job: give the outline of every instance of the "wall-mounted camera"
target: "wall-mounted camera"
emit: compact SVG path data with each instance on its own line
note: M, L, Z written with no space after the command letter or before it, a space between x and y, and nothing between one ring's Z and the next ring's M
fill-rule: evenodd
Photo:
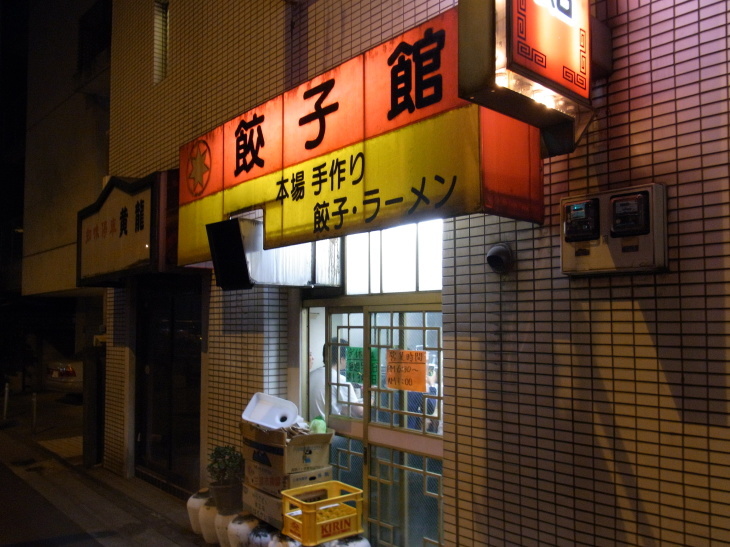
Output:
M494 272L501 274L509 272L513 268L514 258L511 248L505 243L497 243L487 252L487 262Z

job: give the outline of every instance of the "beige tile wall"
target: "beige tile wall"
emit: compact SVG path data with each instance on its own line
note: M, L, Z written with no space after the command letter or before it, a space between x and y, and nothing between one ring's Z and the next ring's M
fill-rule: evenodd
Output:
M210 299L209 332L207 340L207 392L202 396L206 406L203 415L206 419L208 433L206 454L214 445L227 444L239 446L241 440L239 426L240 416L253 395L258 391L286 398L287 361L289 348L287 324L287 293L285 289L271 288L255 288L251 290L223 291L214 286Z
M107 289L106 294L106 328L107 342L106 347L104 433L103 467L125 476L129 474L127 452L127 441L129 424L127 418L128 414L127 410L130 376L129 372L130 346L128 327L128 312L127 291L122 289Z
M456 219L446 229L443 295L448 366L446 440L446 512L447 544L464 545L718 545L730 542L728 371L728 259L729 243L727 2L654 2L596 2L596 13L613 29L615 73L595 89L596 120L574 154L546 161L547 221L543 228L478 216ZM669 273L570 280L559 271L559 199L565 195L623 187L657 181L668 187ZM486 252L494 241L508 241L517 251L517 271L501 277L485 266Z
M479 215L452 220L445 229L443 305L446 349L445 504L446 545L718 545L730 542L730 431L728 420L728 310L730 199L728 188L728 2L722 1L601 0L592 3L596 15L613 29L614 72L609 80L596 82L596 118L574 154L549 160L545 164L546 220L544 227ZM170 62L168 79L152 86L152 2L129 0L114 5L115 24L129 32L116 33L113 41L111 161L113 175L138 176L178 166L178 147L242 112L452 6L453 2L346 2L319 0L302 9L269 0L239 2L170 0ZM559 271L559 199L566 195L635 185L658 181L668 187L669 273L570 280ZM234 421L245 398L260 388L275 393L283 386L285 293L222 294L214 289L211 294L207 416L208 442L237 438ZM517 269L501 278L486 266L486 251L497 241L507 241L517 250ZM119 467L122 429L117 406L108 409L107 463ZM262 371L261 361L275 363Z

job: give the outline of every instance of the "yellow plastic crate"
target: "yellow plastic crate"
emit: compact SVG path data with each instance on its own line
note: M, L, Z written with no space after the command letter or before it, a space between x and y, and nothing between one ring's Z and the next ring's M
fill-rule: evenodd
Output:
M327 541L362 533L362 490L337 481L327 481L282 491L283 533L299 541L305 546L314 546Z

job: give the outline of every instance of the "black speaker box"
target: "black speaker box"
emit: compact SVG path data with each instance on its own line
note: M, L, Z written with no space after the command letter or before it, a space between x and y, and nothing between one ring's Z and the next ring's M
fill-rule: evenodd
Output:
M207 224L206 229L215 273L216 283L223 290L251 289L253 284L250 278L244 247L241 222L237 219L231 219L223 221Z

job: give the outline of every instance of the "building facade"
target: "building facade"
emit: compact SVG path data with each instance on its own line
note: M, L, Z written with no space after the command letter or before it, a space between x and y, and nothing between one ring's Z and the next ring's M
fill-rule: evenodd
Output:
M23 14L27 19L27 100L25 122L25 137L23 213L22 237L21 298L8 326L14 351L24 354L23 389L39 390L44 387L45 363L50 360L64 358L84 361L89 387L101 380L102 347L98 343L104 327L103 290L99 288L78 288L76 282L77 216L78 210L92 202L101 190L108 170L109 74L111 27L111 3L101 0L70 2L63 6L41 2L28 2ZM87 464L98 463L99 443L93 418L87 421ZM102 408L94 390L86 394L89 408Z
M320 351L310 340L320 312L327 316L326 332L372 339L382 316L411 318L423 333L436 328L438 340L424 343L440 351L442 432L398 438L373 437L347 420L338 431L355 466L337 465L339 473L357 473L368 496L368 529L374 544L414 544L423 537L443 545L709 545L730 542L728 387L728 100L728 2L591 2L592 14L611 29L614 71L591 87L595 116L574 152L544 161L545 221L542 225L481 214L445 219L443 227L442 290L327 300L295 288L258 287L245 291L220 291L207 270L196 269L180 310L200 305L183 330L199 342L199 383L189 386L189 397L200 397L199 449L179 465L197 467L203 484L206 453L216 444L240 444L239 416L252 395L261 391L303 403L308 354ZM132 0L113 4L109 174L134 178L180 167L180 147L238 115L456 6L457 2L420 0L391 2L285 1L212 2ZM561 270L560 200L567 196L635 187L649 183L663 184L667 194L668 267L666 272L608 276L566 276ZM139 450L141 397L139 379L145 302L155 292L153 280L106 290L107 352L105 466L127 476L139 471L140 457L153 476L157 437L150 436ZM515 269L502 275L489 268L486 254L495 243L509 243L515 254ZM419 529L408 517L418 504L433 503L439 522L434 530ZM381 466L394 476L408 475L393 498L404 505L390 507ZM175 483L173 468L156 471L160 480Z

